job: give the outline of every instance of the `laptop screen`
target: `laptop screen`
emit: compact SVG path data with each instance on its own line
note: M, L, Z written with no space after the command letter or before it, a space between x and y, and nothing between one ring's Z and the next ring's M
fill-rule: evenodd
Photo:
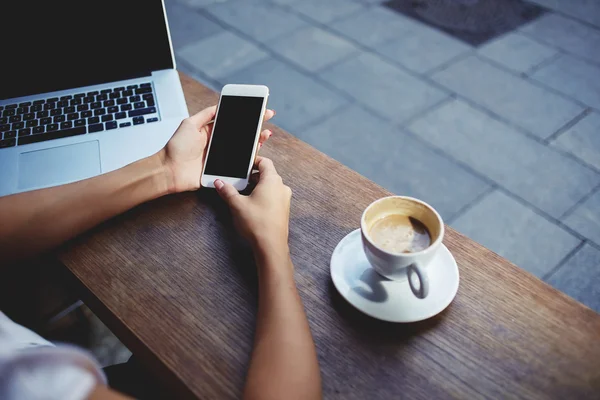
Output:
M2 19L0 26L0 99L10 98L115 81L147 75L153 71L174 68L163 9L162 0L55 0L33 1L15 0L3 2L0 12Z

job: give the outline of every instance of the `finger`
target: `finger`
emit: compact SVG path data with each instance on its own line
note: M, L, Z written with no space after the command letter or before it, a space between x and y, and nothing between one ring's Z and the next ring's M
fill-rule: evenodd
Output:
M261 177L275 176L279 176L272 161L269 159L265 157L257 157L256 164L257 167Z
M264 120L265 122L268 121L276 115L276 113L275 111L271 109L267 109L264 116Z
M205 125L209 122L214 119L216 112L217 106L211 106L201 111L196 114L189 117L188 120L190 121L199 129Z
M230 184L226 183L219 179L217 179L214 183L215 188L220 196L228 205L232 205L232 204L238 196L240 196L239 192Z
M260 150L260 146L266 142L272 135L272 131L271 131L267 129L267 130L262 131L259 138L259 148Z

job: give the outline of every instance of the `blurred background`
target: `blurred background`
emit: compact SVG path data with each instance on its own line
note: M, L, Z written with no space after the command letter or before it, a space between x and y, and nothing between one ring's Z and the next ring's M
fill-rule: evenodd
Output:
M436 207L448 224L600 313L600 1L596 0L252 0L165 0L178 69L217 91L226 83L267 84L271 90L270 107L278 111L273 123L395 193L421 198ZM85 305L39 329L50 339L71 341L91 349L103 366L126 361L131 354ZM49 272L44 284L57 275Z
M271 89L270 106L278 111L274 123L396 194L419 197L436 207L448 224L600 313L600 0L304 0L165 0L178 69L218 91L226 83L267 84Z

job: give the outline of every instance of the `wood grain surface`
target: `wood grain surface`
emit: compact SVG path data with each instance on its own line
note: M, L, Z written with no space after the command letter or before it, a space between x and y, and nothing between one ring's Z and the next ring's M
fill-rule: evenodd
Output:
M273 159L286 184L293 189L290 241L297 282L314 335L322 371L325 399L458 398L598 398L600 394L600 316L449 227L444 242L456 259L462 276L458 293L450 307L434 318L416 324L394 324L377 321L358 312L337 293L330 279L329 260L335 245L349 232L358 227L361 213L369 203L390 193L271 124L274 134L261 153ZM239 240L232 227L227 209L211 190L201 190L196 193L169 196L141 206L106 223L62 248L58 256L84 288L86 302L137 356L181 397L220 399L240 397L251 353L257 298L255 266L249 249ZM184 75L180 75L191 114L217 102L218 95Z

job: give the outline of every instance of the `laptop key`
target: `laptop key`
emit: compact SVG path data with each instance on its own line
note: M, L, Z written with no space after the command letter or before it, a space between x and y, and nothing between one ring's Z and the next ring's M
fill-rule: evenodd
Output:
M12 147L16 145L16 141L13 137L13 139L0 140L0 148L5 148Z
M44 110L51 110L56 108L56 103L52 102L50 103L48 103L44 104Z
M145 122L149 123L156 122L159 120L157 117L153 117L153 118L146 119L148 120Z
M83 104L78 106L77 107L76 111L79 112L85 111L89 110L89 105L87 104Z
M122 98L120 98L116 100L116 104L120 105L128 103L128 98L124 97Z
M22 122L17 122L12 124L12 129L14 130L18 130L23 128L24 127L24 123Z
M36 118L41 119L39 118L44 118L49 116L49 111L41 111L36 113Z
M26 102L19 103L19 107L28 107L32 105L32 103L28 101Z
M142 98L138 95L134 95L136 96L131 96L129 99L130 103L132 103L139 102L141 99Z
M55 116L53 120L54 123L58 123L63 122L67 119L66 118L64 115L58 115L60 116Z
M17 110L17 114L24 114L29 112L29 107L18 107Z
M113 107L108 107L107 112L110 113L115 113L119 111L119 107L117 106L111 106Z
M134 104L134 108L137 109L145 108L145 103L143 102L137 102L135 103Z
M151 108L138 109L130 111L129 110L128 116L131 117L141 116L144 115L156 113L156 108L154 107L149 107Z
M100 102L93 102L90 107L92 109L98 109L102 107L102 103Z
M119 92L125 90L125 88L123 87L116 87L118 88L114 88L115 93L116 92Z
M79 120L75 120L74 125L75 127L84 126L86 125L86 123L85 119L77 119Z
M16 113L14 109L6 109L2 112L2 116L5 117L10 116L14 116Z
M84 93L77 93L79 94L75 94L74 97L76 99L81 99L85 97L87 95Z
M66 100L62 100L57 102L57 107L67 107L69 102Z
M31 129L29 128L25 128L20 130L19 129L18 135L19 137L24 136L30 135L31 133ZM5 137L6 139L6 135L5 133ZM10 131L13 132L15 131ZM14 137L16 136L11 136Z
M81 117L84 118L88 118L92 116L93 115L92 111L82 111L81 113Z
M151 83L147 82L149 83L146 83L140 84L140 87L143 88L147 87L151 87Z
M141 87L143 88L136 89L135 92L136 95L151 93L152 93L152 88L150 87Z
M117 122L115 121L109 121L111 122L106 122L105 125L106 130L116 129L117 127Z
M61 101L68 100L72 99L74 97L71 95L67 95L60 97L60 99Z
M104 127L102 123L98 123L98 124L89 125L88 127L89 133L93 133L103 131L104 129Z
M83 98L83 102L84 104L88 104L94 102L94 96L88 96Z
M44 125L47 125L51 123L52 122L52 118L50 117L44 117L46 118L41 118L40 123Z
M109 99L114 99L112 100L120 98L120 92L116 92L116 91L114 92L109 95Z
M97 91L91 91L87 93L87 96L94 96L99 94L99 92Z
M76 110L75 106L69 106L64 108L64 113L68 114L70 113L74 113Z
M125 97L133 96L133 90L127 89L129 90L126 90L122 92L122 96Z
M37 101L33 101L33 105L41 105L45 103L45 100L35 100Z
M101 119L102 122L112 121L113 119L113 115L111 114L106 114L108 115L103 115Z
M83 103L82 99L78 98L72 99L69 103L70 106L77 106L82 104Z
M35 118L35 114L33 113L27 113L23 115L23 120L25 121L29 121L34 119Z
M34 105L30 107L30 111L33 112L37 112L42 111L43 107L42 105Z
M4 124L0 125L0 132L4 132L10 130L10 124Z
M34 127L32 133L35 134L44 133L45 129L45 126L37 126L39 127Z
M132 105L130 104L123 104L125 105L121 105L121 111L127 111L132 110Z
M105 90L101 90L100 93L103 94L107 94L112 92L112 89L103 89Z
M54 98L50 98L46 99L47 104L48 103L53 102L57 102L59 100L58 97L52 97Z
M115 118L118 119L122 119L127 117L127 114L124 112L118 112L115 114Z
M129 90L133 89L137 89L138 87L138 85L136 84L132 85L127 86L128 91Z
M62 109L54 109L50 110L50 116L57 116L62 114Z
M106 107L114 106L115 105L115 101L113 100L107 100L103 102L103 106Z
M77 120L79 118L79 114L77 113L72 113L67 115L67 120L70 121Z
M0 117L0 124L4 124L8 123L8 117Z
M94 115L97 116L98 116L106 114L106 110L103 108L98 109L94 110Z
M11 109L15 109L17 108L17 104L8 104L10 105L6 105L5 108L5 109L9 110Z
M131 122L123 122L125 123L120 123L119 126L120 128L124 127L128 127L132 125Z
M58 130L59 126L57 123L52 123L47 125L46 130L49 132Z
M148 107L155 106L155 102L153 98L152 99L146 100L146 104Z
M88 123L89 125L94 124L98 124L100 122L100 118L98 117L90 117L92 118L88 118Z
M143 124L145 121L143 116L138 116L140 117L134 117L133 120L133 124L136 125Z
M65 121L60 124L60 129L68 129L73 128L73 123L70 121Z
M22 120L22 116L20 115L14 115L9 118L9 122L13 123L16 122L20 122Z
M108 95L106 94L101 94L97 96L96 97L96 101L104 101L108 99Z
M62 138L84 134L86 133L86 127L80 127L76 128L55 131L44 134L39 134L27 136L19 138L18 145L21 145Z
M26 127L34 127L38 126L39 123L38 120L34 119L26 122Z

